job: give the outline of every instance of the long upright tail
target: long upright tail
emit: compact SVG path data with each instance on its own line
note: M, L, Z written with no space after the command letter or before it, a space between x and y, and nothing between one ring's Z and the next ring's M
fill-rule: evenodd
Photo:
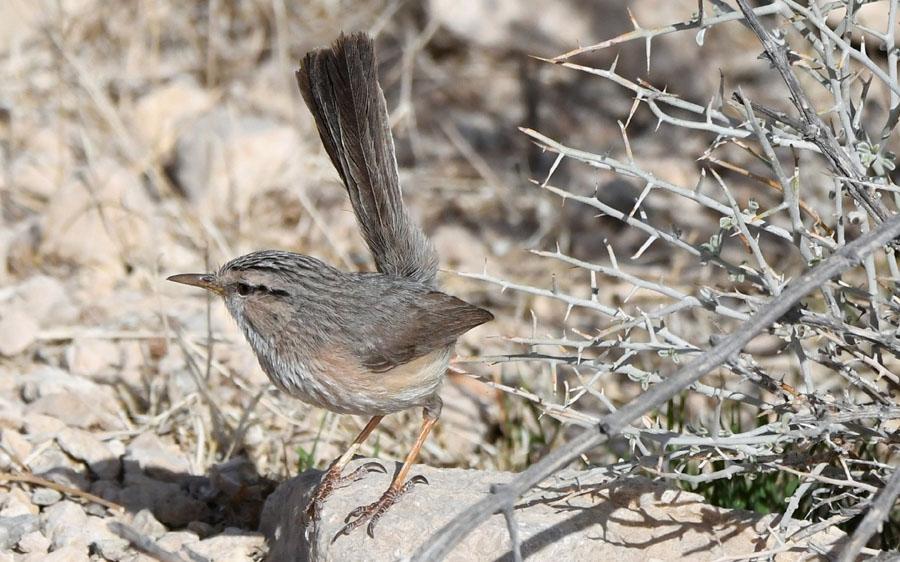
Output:
M437 269L437 255L430 241L409 216L402 200L394 146L383 92L378 82L373 39L364 33L358 32L350 35L341 35L330 48L319 49L308 53L296 75L301 93L314 118L324 146L345 185L364 238L371 251L380 272L412 278L434 286Z

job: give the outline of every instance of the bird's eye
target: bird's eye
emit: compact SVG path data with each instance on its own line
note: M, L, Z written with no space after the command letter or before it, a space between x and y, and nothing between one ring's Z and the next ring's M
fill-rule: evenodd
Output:
M247 296L253 291L253 287L247 284L243 283L238 283L236 289L238 294L242 296Z

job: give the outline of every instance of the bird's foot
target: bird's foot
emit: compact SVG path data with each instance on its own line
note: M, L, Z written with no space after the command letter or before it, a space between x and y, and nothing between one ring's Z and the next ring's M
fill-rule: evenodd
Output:
M360 466L350 473L346 475L341 475L341 468L336 463L331 466L322 479L308 505L306 513L308 520L316 520L319 518L324 502L331 494L335 490L346 486L364 477L368 474L374 472L386 473L386 469L379 462L369 462Z
M332 543L343 535L348 535L354 530L368 521L367 532L370 538L374 538L374 529L378 521L386 511L417 484L423 483L428 484L427 480L424 476L418 475L411 478L401 486L396 488L392 485L377 501L365 506L360 506L349 513L345 519L346 523L334 537Z

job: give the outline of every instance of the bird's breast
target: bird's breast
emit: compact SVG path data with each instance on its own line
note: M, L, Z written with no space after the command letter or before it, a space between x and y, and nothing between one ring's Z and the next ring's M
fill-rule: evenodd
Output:
M286 356L275 353L257 353L262 367L274 384L283 391L307 403L339 413L362 415L383 415L423 405L438 391L448 364L452 347L427 354L410 362L381 373L371 372L341 351L333 349L321 349L314 355L306 357L300 355Z

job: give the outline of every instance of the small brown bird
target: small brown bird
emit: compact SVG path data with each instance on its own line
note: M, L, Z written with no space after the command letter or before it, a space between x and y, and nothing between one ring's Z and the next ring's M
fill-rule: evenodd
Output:
M394 148L384 95L378 82L373 40L364 33L340 36L332 47L309 52L296 74L300 90L315 120L323 145L343 181L364 238L374 258L378 272L343 272L313 257L282 251L262 251L235 258L214 273L174 275L168 280L204 288L223 297L226 306L243 331L268 377L279 389L306 402L339 413L372 416L346 453L332 463L309 505L314 517L328 495L338 486L358 479L371 471L386 470L377 463L368 463L345 477L341 471L386 414L423 406L423 422L418 437L391 485L378 501L352 511L338 535L347 534L367 521L370 537L380 516L424 477L406 478L443 406L438 393L458 336L494 318L491 313L437 290L437 254L425 234L410 218L402 200Z

